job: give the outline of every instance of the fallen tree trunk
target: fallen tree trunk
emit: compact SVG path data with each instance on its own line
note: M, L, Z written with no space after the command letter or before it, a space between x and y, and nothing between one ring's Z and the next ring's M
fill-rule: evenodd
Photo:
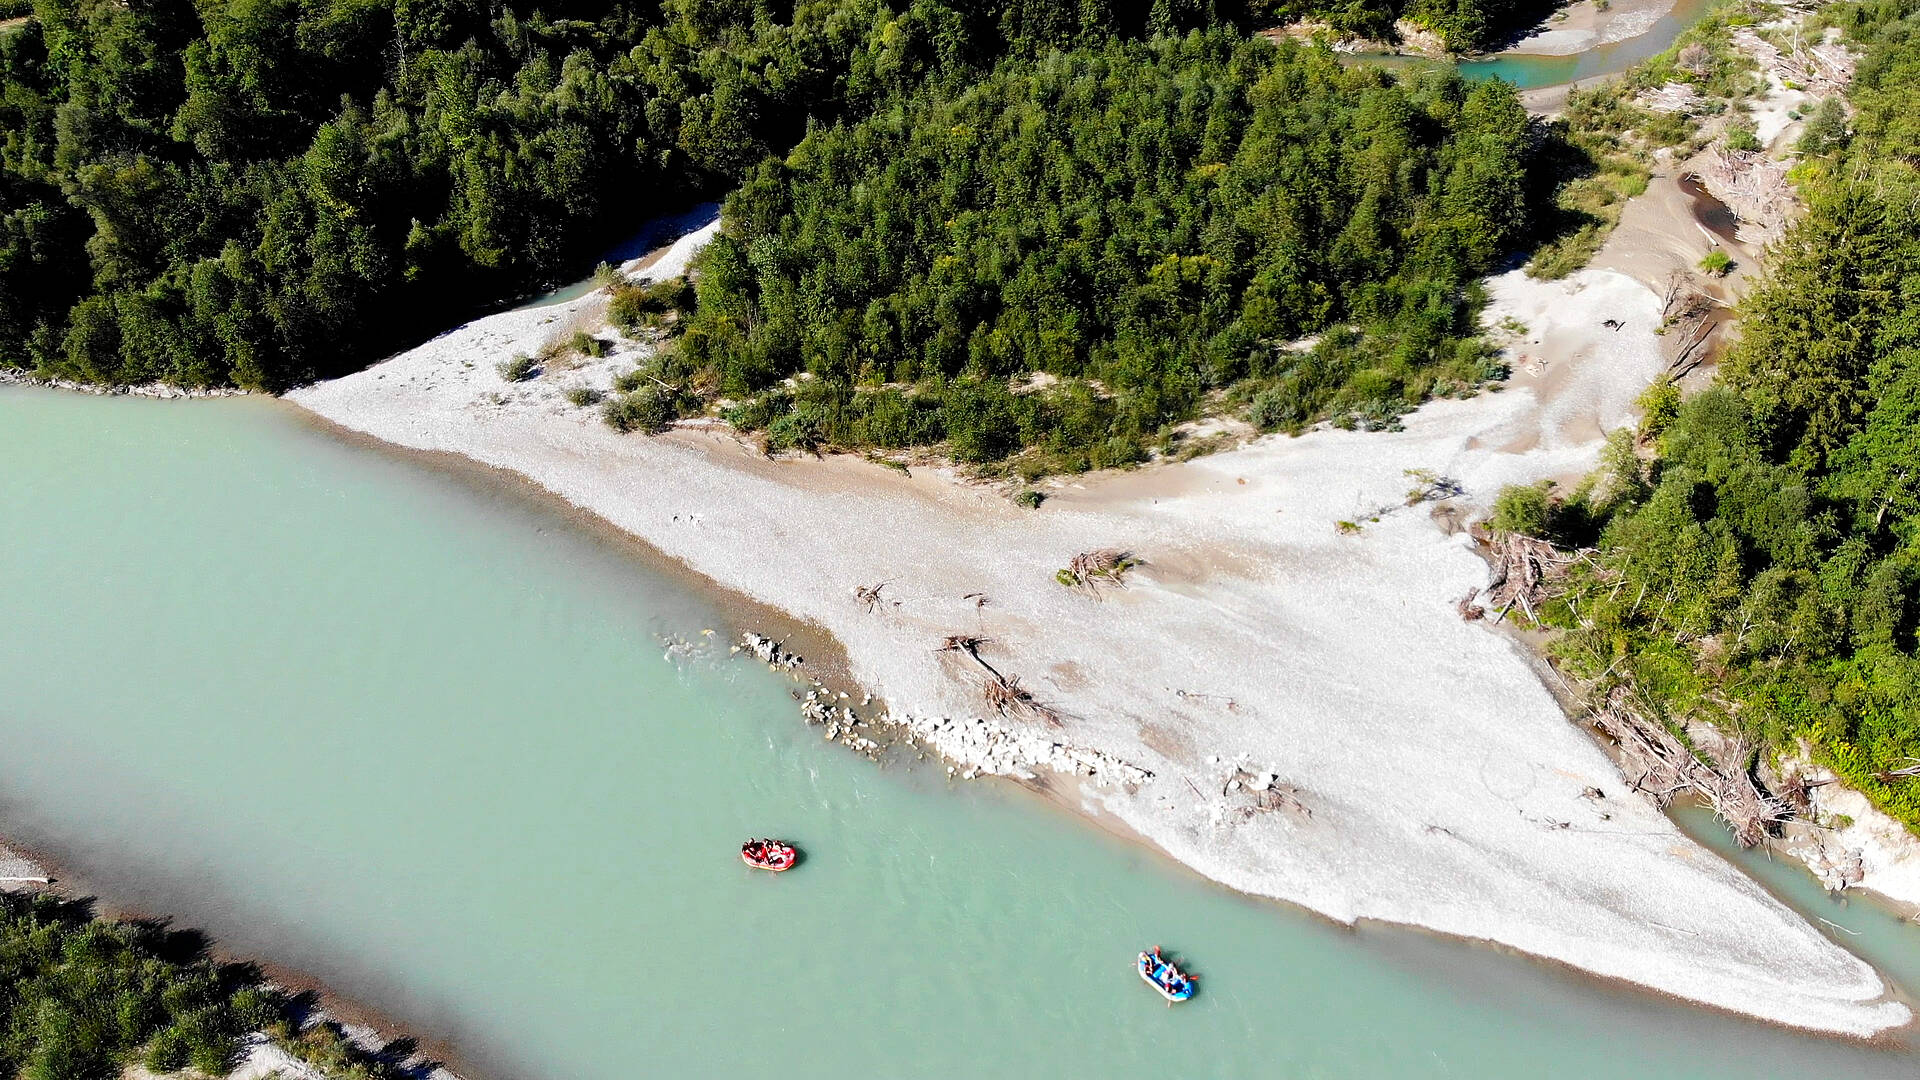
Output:
M1589 720L1619 746L1631 784L1665 806L1675 794L1689 791L1703 798L1733 831L1738 843L1747 849L1758 845L1792 814L1790 806L1760 787L1747 767L1751 747L1742 739L1737 739L1723 761L1705 760L1663 725L1634 708L1628 688L1616 687Z

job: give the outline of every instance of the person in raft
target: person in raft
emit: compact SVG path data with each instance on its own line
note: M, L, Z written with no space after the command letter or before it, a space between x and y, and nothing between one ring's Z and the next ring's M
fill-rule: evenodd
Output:
M1160 983L1169 989L1177 991L1186 981L1186 977L1169 961L1162 957L1158 946L1154 946L1150 951L1153 961L1151 974L1155 981Z

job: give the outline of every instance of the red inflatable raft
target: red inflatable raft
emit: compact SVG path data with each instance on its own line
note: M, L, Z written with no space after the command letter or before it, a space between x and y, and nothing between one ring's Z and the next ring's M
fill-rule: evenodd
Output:
M797 852L792 846L777 840L765 839L754 839L742 844L741 859L748 866L775 872L781 872L791 868L797 862Z

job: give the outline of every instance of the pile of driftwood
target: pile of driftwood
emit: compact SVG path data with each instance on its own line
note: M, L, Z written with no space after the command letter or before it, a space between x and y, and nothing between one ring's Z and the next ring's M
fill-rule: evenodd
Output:
M1003 717L1030 716L1057 727L1061 721L1057 712L1037 699L1021 682L1019 676L1001 673L980 655L980 647L987 643L985 639L969 635L951 635L945 638L937 651L959 653L972 659L987 675L981 684L982 697L988 706Z
M1700 288L1698 281L1689 271L1676 270L1668 275L1663 301L1661 331L1668 339L1672 353L1664 377L1671 382L1679 382L1703 363L1711 353L1709 344L1715 331L1724 320L1724 306Z
M1266 770L1237 767L1227 775L1220 792L1223 797L1241 796L1245 801L1236 808L1242 820L1250 820L1254 815L1286 810L1311 820L1313 813L1302 797L1301 790L1295 785L1281 781L1277 773Z
M1751 55L1760 65L1786 83L1791 83L1816 95L1824 96L1843 92L1851 82L1857 63L1856 56L1841 43L1822 39L1810 44L1804 41L1796 26L1785 49L1776 46L1750 28L1738 28L1729 36L1733 45Z
M1671 81L1643 94L1639 100L1641 106L1656 112L1675 114L1690 114L1698 108L1701 100L1700 96L1691 84Z
M1747 767L1753 750L1742 738L1732 742L1718 761L1708 760L1688 747L1666 727L1634 707L1630 691L1625 686L1615 688L1589 718L1593 725L1618 744L1630 783L1664 807L1677 793L1691 792L1705 799L1717 815L1731 827L1740 846L1750 848L1762 843L1793 812L1786 802L1761 788Z
M999 714L1006 717L1029 715L1057 726L1060 722L1057 713L1038 701L1031 692L1022 686L1018 676L1003 676L995 672L982 685L983 699Z
M1066 567L1057 572L1056 576L1062 585L1084 588L1093 591L1103 584L1119 587L1124 585L1124 574L1141 563L1131 552L1118 549L1100 549L1076 554Z
M1741 238L1763 246L1776 240L1783 232L1796 204L1794 189L1787 178L1788 166L1761 150L1735 150L1721 144L1701 155L1696 171L1702 183L1752 231L1752 236L1743 228Z
M1485 544L1493 570L1492 582L1484 589L1468 593L1457 605L1462 617L1470 621L1484 617L1486 608L1475 601L1483 595L1488 605L1497 606L1496 623L1517 604L1531 620L1538 621L1536 607L1548 598L1551 585L1564 576L1571 565L1584 557L1584 552L1563 552L1544 540L1515 532L1498 534L1480 533L1477 537Z

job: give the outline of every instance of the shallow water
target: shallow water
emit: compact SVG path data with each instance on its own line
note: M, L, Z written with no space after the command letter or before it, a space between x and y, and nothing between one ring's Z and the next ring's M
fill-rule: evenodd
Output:
M1682 192L1688 196L1693 217L1704 229L1724 243L1738 243L1739 217L1721 200L1712 194L1698 177L1687 173L1679 178L1678 185Z
M784 680L743 661L665 662L656 635L727 631L710 601L519 493L334 438L275 401L161 402L0 389L0 830L51 849L105 891L210 930L230 945L312 973L428 1036L450 1042L489 1080L699 1075L874 1076L1540 1077L1912 1076L1914 1057L1802 1036L1677 1005L1494 950L1390 928L1339 929L1297 911L1232 895L1008 788L949 784L937 768L874 768L801 724ZM1170 1010L1131 973L1133 952L1156 941L1188 957L1202 978L1197 1000ZM740 867L733 846L759 832L798 840L809 859L779 879ZM1920 972L1920 930L1888 919L1861 947L1901 973Z

